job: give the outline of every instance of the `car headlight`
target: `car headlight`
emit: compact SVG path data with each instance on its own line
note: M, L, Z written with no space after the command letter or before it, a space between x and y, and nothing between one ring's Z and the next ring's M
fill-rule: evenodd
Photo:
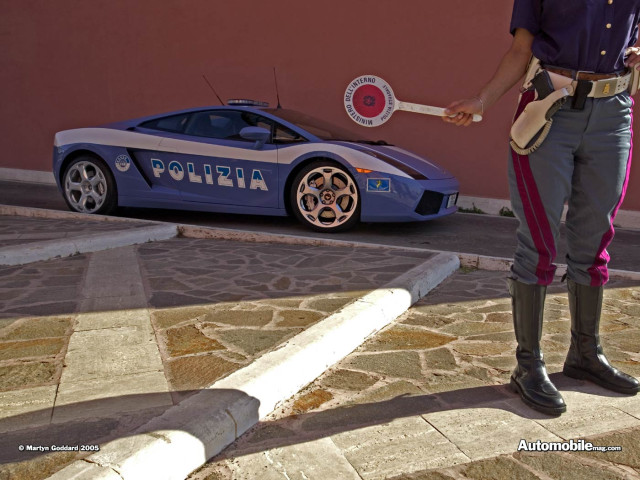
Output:
M420 172L409 166L400 162L394 158L384 154L372 150L366 149L357 149L361 152L367 154L380 160L391 165L416 180L429 180L426 176Z

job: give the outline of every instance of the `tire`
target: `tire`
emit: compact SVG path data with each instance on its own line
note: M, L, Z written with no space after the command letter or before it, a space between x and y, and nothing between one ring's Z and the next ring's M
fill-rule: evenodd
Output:
M75 159L66 167L62 179L62 187L64 199L70 209L76 212L94 214L110 214L117 208L117 191L115 181L111 172L103 160L94 157L83 156Z
M290 194L290 206L296 218L304 225L313 230L323 232L336 232L348 230L357 224L360 218L361 200L355 180L343 166L335 162L323 160L318 160L306 165L295 177L292 183Z

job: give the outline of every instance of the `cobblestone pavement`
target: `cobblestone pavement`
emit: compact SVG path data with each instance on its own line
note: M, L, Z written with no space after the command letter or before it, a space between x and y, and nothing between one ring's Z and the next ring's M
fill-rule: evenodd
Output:
M149 296L149 305L153 308L152 319L169 381L174 391L194 389L209 385L222 376L249 363L258 356L297 334L371 289L383 285L432 255L419 252L399 256L391 251L369 251L350 248L309 247L245 244L231 242L191 239L179 239L145 245L138 249L143 275Z
M277 478L436 479L504 479L640 478L640 399L608 392L587 382L568 379L560 374L569 340L570 320L564 284L551 287L547 298L542 346L551 376L568 403L568 412L554 419L528 409L506 385L513 365L515 344L504 272L460 271L413 307L395 323L380 332L290 400L202 469L191 475L190 480ZM629 373L640 378L640 284L611 280L606 290L601 332L602 341L610 361ZM520 440L567 441L588 438L595 445L623 446L621 452L516 453Z
M13 267L0 266L0 432L0 478L43 478L76 458L74 453L47 454L21 453L16 449L19 444L49 445L59 441L71 445L101 442L121 436L182 399L238 369L372 289L377 288L431 257L432 253L399 253L389 250L275 245L180 238Z
M20 245L47 240L76 237L80 235L90 235L144 227L150 224L142 222L113 222L60 219L53 219L7 216L0 215L0 248L16 245Z

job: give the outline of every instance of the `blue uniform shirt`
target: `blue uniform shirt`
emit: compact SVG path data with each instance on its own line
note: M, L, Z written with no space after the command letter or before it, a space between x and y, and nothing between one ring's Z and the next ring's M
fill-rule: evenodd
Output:
M535 35L532 47L533 53L544 64L575 70L580 70L601 73L610 73L624 70L624 50L638 41L638 24L640 20L640 0L515 0L510 28L513 35L517 28L523 28Z

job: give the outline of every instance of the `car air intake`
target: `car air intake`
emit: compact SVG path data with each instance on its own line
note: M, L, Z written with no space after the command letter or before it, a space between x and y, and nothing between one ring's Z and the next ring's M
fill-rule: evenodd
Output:
M430 215L438 213L442 205L444 196L442 193L431 191L425 191L422 197L415 210L415 212L421 215Z

